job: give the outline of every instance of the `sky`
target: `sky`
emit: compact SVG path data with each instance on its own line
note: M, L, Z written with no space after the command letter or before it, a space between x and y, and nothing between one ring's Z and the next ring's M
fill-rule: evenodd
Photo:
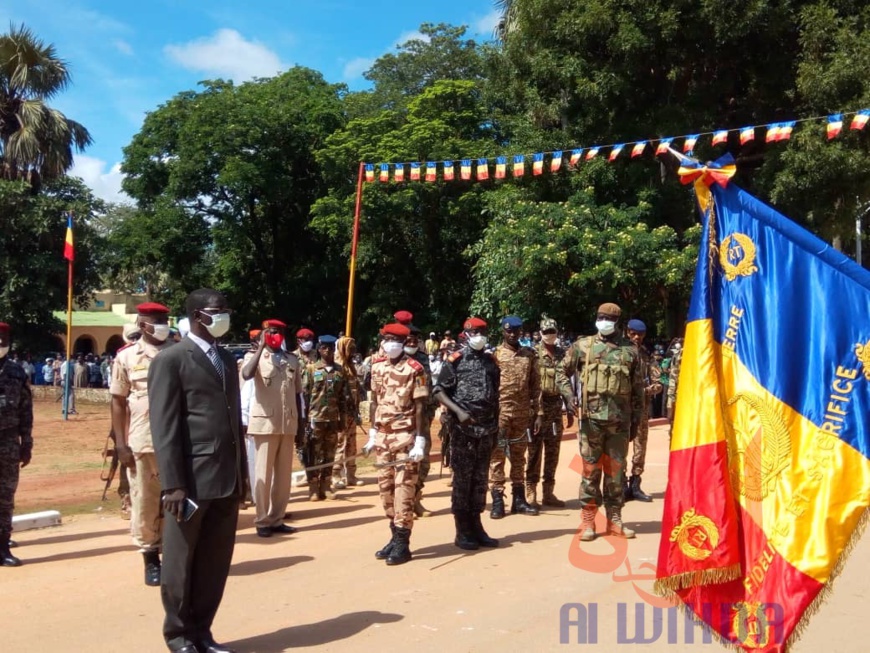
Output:
M87 127L95 143L77 157L71 174L82 177L98 196L109 201L125 201L120 189L122 150L139 130L146 115L178 93L196 88L199 80L221 78L242 82L255 77L268 77L297 64L319 70L330 83L345 82L353 91L367 87L363 74L378 56L394 50L397 45L415 37L422 22L467 25L471 38L490 40L498 17L493 0L443 0L429 3L374 0L261 0L254 2L222 0L33 0L20 1L0 0L0 28L23 23L45 41L54 44L60 57L70 64L72 87L50 100L50 105Z

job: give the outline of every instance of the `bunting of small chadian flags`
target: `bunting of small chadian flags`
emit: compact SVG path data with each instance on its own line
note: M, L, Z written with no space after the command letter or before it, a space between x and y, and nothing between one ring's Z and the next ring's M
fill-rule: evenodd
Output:
M625 148L630 148L630 160L643 158L649 148L655 156L666 155L671 147L680 148L678 141L682 140L682 153L691 154L702 137L711 136L710 145L728 144L730 132L736 132L741 147L756 140L756 133L763 134L764 143L776 143L790 140L797 123L824 122L828 141L840 136L846 128L853 131L863 131L870 120L870 108L855 111L759 125L749 125L739 128L723 129L672 137L663 137L624 143L567 149L569 169L580 165L582 160L591 161L604 149L609 162L616 162ZM490 162L495 164L495 180L507 179L507 168L510 163L512 178L525 177L527 159L532 159L532 176L539 176L546 172L557 173L562 169L564 150L556 151L472 159L459 159L459 179L466 181L490 179ZM406 165L410 171L410 182L437 182L440 167L442 181L452 181L456 179L453 160L438 161L389 163L362 163L365 182L391 182L402 183L406 181Z

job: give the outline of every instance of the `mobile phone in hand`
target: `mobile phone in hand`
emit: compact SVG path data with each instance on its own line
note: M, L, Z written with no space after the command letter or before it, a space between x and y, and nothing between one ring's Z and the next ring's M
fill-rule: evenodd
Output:
M189 521L192 517L198 508L198 504L189 498L185 498L183 505L182 512L182 517L185 522Z

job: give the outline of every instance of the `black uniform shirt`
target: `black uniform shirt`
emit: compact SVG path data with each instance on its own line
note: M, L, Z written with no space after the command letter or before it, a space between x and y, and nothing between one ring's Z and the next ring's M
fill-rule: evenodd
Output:
M480 352L465 347L450 356L444 363L439 376L435 392L443 391L478 424L492 424L498 421L500 372L492 354Z

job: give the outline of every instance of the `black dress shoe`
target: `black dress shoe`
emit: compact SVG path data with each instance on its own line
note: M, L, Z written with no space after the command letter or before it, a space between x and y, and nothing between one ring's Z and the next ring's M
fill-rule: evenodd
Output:
M236 653L236 651L222 644L220 644L212 640L208 640L200 642L199 647L199 651L202 653Z
M21 561L16 557L11 554L8 550L0 552L0 566L7 567L17 567L22 565Z
M199 653L199 649L193 645L187 645L181 648L173 650L172 653Z
M272 536L273 533L272 528L266 527L257 527L256 532L259 537L267 538Z
M19 546L17 542L13 540L9 539L8 544L9 548L15 548Z
M281 525L272 526L270 530L274 533L291 534L296 533L298 529L295 528L286 524L279 524Z

